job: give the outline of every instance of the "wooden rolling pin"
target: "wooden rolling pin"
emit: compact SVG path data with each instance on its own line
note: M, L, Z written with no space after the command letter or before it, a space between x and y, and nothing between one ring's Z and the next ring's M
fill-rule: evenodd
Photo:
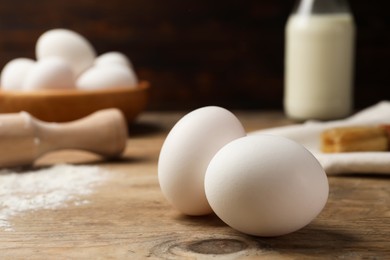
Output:
M128 135L126 122L121 111L117 109L104 109L96 112L84 118L75 121L64 123L50 123L41 121L35 118L28 113L24 112L0 115L0 167L13 167L31 164L38 158L44 154L51 151L63 149L77 149L89 151L105 157L115 157L120 155L125 148Z

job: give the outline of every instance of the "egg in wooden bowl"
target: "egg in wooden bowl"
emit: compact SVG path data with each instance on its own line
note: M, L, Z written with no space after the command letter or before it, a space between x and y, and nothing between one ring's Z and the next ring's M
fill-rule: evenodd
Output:
M54 122L64 122L78 119L88 115L98 110L109 108L117 108L121 110L129 123L133 121L136 117L146 106L148 97L149 83L145 81L138 81L132 62L123 52L111 51L98 55L92 44L82 35L72 30L61 28L56 28L43 33L38 39L35 46L35 53L36 59L22 57L11 60L1 69L0 82L0 113L11 113L24 111L43 121Z

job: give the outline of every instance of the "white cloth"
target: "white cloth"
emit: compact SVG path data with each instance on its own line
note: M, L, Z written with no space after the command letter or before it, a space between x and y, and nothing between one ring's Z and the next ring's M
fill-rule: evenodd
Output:
M328 175L347 173L363 173L386 174L390 174L390 152L356 152L328 154L320 152L320 133L326 129L338 126L378 125L381 124L390 124L390 101L382 101L375 105L365 109L346 119L324 122L312 121L308 121L302 124L273 128L255 131L248 134L270 134L283 136L296 141L306 147L319 161Z

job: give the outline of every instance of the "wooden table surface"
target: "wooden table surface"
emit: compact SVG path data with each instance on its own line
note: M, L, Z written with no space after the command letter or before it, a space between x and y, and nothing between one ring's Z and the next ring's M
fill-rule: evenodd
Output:
M214 215L199 217L190 217L182 215L170 206L164 198L159 188L157 176L157 164L159 152L165 137L170 129L184 113L159 113L145 112L130 129L131 133L123 160L115 162L105 162L95 155L73 151L62 151L49 154L39 160L37 165L48 165L56 163L95 164L110 172L110 177L86 198L92 203L77 206L71 205L61 209L30 212L12 218L13 231L0 230L0 259L160 259L330 259L390 259L390 176L356 175L348 175L329 177L330 191L328 203L320 215L306 227L294 233L282 237L268 238L254 237L237 232L226 225ZM275 126L291 124L280 112L237 112L236 114L248 131Z

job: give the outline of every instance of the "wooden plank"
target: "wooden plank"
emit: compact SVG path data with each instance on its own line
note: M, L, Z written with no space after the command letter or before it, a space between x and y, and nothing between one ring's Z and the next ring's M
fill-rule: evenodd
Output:
M79 206L70 204L66 207L54 210L42 210L19 215L11 219L14 231L0 231L0 259L68 259L73 258L104 259L108 258L123 259L254 259L261 256L267 259L385 259L390 256L390 179L386 176L344 176L330 177L330 197L324 211L308 226L292 234L274 238L262 238L245 235L228 227L214 215L199 217L189 217L180 214L167 203L160 191L157 178L157 161L161 146L168 131L184 113L144 113L139 119L138 123L130 127L131 135L123 160L115 162L105 162L95 155L81 152L65 151L52 153L39 160L38 165L46 165L63 162L96 164L109 172L109 178L92 194L85 197L92 203ZM248 131L274 126L290 124L281 113L264 112L236 113Z
M2 68L9 60L20 57L34 58L35 42L42 33L52 28L66 28L77 31L90 40L100 54L109 51L121 51L129 56L140 79L151 81L153 87L150 105L150 109L192 109L198 106L211 103L234 108L245 108L260 109L269 108L282 109L284 61L284 31L286 21L293 8L294 0L254 0L242 2L230 0L221 1L193 0L182 1L176 0L163 1L149 0L120 0L102 1L82 0L74 1L52 0L31 1L27 0L17 1L2 1L0 8L0 67ZM390 98L388 67L390 39L388 32L390 23L386 6L387 0L377 1L375 5L368 5L366 0L355 0L350 2L357 26L355 89L355 103L358 108L366 107L381 100Z

